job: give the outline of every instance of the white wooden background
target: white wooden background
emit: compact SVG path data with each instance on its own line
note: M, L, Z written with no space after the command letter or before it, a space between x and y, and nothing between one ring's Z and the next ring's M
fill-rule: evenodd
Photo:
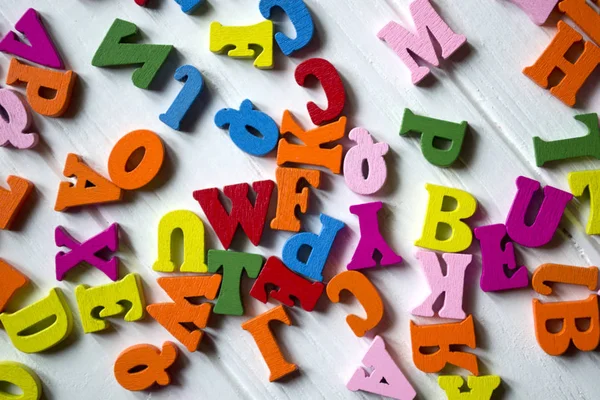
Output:
M386 156L390 178L381 195L369 198L352 194L341 176L324 175L321 190L313 191L308 215L304 217L305 229L319 230L318 213L325 212L349 225L338 238L325 272L326 281L346 267L358 240L357 218L347 211L350 205L381 199L386 205L382 216L384 236L405 260L401 265L366 272L384 297L386 318L375 330L385 338L390 351L423 400L444 398L435 374L421 373L412 363L409 328L410 312L427 294L427 285L416 260L414 242L420 235L427 201L426 182L460 188L476 196L479 209L470 226L503 222L514 197L516 176L525 175L568 191L566 176L569 171L594 168L593 161L579 160L537 169L534 162L532 136L557 139L586 134L585 128L573 119L574 114L600 111L599 70L579 94L579 109L570 109L521 74L522 68L532 64L555 35L556 14L545 27L535 26L519 8L505 0L435 0L436 8L453 29L467 36L469 45L432 73L436 77L423 87L413 87L408 70L386 44L378 40L375 33L390 20L410 25L409 0L306 0L316 22L317 34L310 47L291 59L277 53L275 70L261 72L248 62L211 54L208 47L210 21L231 25L252 24L262 19L255 0L211 0L191 17L182 13L173 0L150 0L151 8L141 8L131 0L3 0L0 6L0 32L6 33L30 5L40 12L67 65L79 75L73 103L66 117L58 119L33 116L42 141L34 150L1 149L1 179L12 173L34 181L36 190L15 231L0 231L0 256L28 275L34 284L11 305L12 310L45 297L52 286L63 288L73 311L77 314L73 290L79 284L110 283L97 269L81 268L60 284L55 279L53 230L61 224L82 241L118 221L121 227L121 276L132 270L142 275L148 303L168 299L155 282L156 232L160 217L173 209L193 209L207 222L192 194L192 190L274 178L275 157L255 158L243 153L213 122L214 114L223 107L236 107L246 98L279 121L285 108L291 109L307 127L311 126L304 104L311 99L323 104L326 99L319 88L307 89L297 86L292 75L297 63L316 55L330 60L341 73L347 90L349 128L362 125L378 140L388 142L392 151ZM268 383L268 371L251 337L239 324L273 306L261 304L247 295L251 282L244 282L245 317L213 316L199 351L191 355L184 348L173 371L174 385L150 392L129 393L116 383L111 369L118 354L129 345L175 340L151 317L135 324L112 318L115 329L105 333L84 335L77 316L75 330L66 343L47 353L28 355L15 350L4 332L0 332L0 359L22 362L35 370L43 382L46 400L105 399L373 398L377 396L347 391L344 384L360 361L371 339L355 337L344 321L348 312L360 312L358 303L330 304L324 296L312 314L296 308L289 310L294 326L274 329L287 357L298 365L301 373L281 383ZM600 395L599 352L570 352L562 357L550 357L541 350L534 337L530 289L487 295L479 289L480 263L479 246L474 242L474 265L468 269L464 309L475 316L479 360L483 374L497 374L503 379L498 398L595 399ZM167 159L158 179L148 189L125 193L124 202L63 213L52 211L67 153L74 152L106 177L108 155L115 142L128 131L145 128L159 133L167 146ZM140 90L131 83L132 68L92 68L91 58L115 17L136 23L147 43L170 43L176 47L150 91ZM454 121L468 120L470 130L459 162L451 169L440 169L428 164L421 155L418 138L397 135L405 106L417 113ZM584 234L590 205L573 200L552 243L541 249L517 248L517 259L531 270L545 262L596 265L600 249L597 238ZM158 120L182 86L171 77L178 66L188 63L200 68L207 86L201 105L195 107L187 132L175 132ZM247 239L236 250L278 255L289 234L266 229L261 247L253 248ZM560 287L554 299L585 299L586 290ZM207 223L207 249L221 246ZM3 83L10 57L0 54L0 72ZM291 24L280 14L280 24L291 33Z

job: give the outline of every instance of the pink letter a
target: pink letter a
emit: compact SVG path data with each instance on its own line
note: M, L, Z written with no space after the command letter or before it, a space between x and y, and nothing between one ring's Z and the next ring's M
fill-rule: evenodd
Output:
M391 357L386 349L384 340L380 337L376 336L369 349L363 358L362 363L367 367L373 368L373 372L368 376L362 367L357 368L353 375L346 385L348 389L354 391L361 390L400 400L412 400L417 395L410 383L402 373ZM387 384L381 382L384 378Z

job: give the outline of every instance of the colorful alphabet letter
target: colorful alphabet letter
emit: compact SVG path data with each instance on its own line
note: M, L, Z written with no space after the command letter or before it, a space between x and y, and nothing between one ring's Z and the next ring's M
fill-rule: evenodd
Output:
M8 361L0 361L0 382L5 382L17 386L23 394L17 395L5 392L0 389L0 399L7 400L40 400L42 393L42 384L35 372L24 365L19 363Z
M596 113L576 115L574 118L584 124L588 129L588 133L584 136L568 139L552 141L545 141L537 136L533 138L536 163L537 167L542 167L547 162L559 160L563 160L580 157L592 157L600 160L600 130L598 116Z
M600 326L598 300L598 296L594 293L585 300L576 301L544 303L534 298L532 303L536 336L539 346L547 353L553 356L558 356L567 351L571 342L581 351L592 351L597 348L600 342ZM548 331L547 323L552 320L560 320L563 324L559 332ZM586 319L590 320L588 329L580 330L575 321L579 319Z
M225 108L217 112L214 120L216 125L220 128L229 127L230 136L235 145L243 151L254 156L263 156L269 153L276 147L279 136L279 128L273 119L265 113L254 109L252 102L247 99L241 103L240 110ZM260 137L252 133L248 128L252 128L260 133Z
M286 163L290 162L324 167L330 169L333 173L337 174L341 173L342 155L342 146L339 144L332 148L321 148L323 144L332 142L342 138L345 133L346 121L346 117L342 117L337 121L306 131L295 121L293 115L285 109L280 131L282 135L290 133L302 141L306 145L294 144L289 142L284 138L280 139L277 154L277 164L281 166Z
M482 271L480 281L480 287L485 292L489 292L522 288L528 286L529 281L527 268L524 266L517 267L515 257L514 246L512 242L507 241L503 250L502 246L505 241L506 233L506 228L504 224L496 224L475 228L474 231L475 237L480 241L482 265ZM513 273L510 277L505 274L505 267Z
M302 183L305 182L314 188L318 188L320 184L320 180L321 172L317 170L306 169L302 168L292 168L276 167L276 176L278 191L277 209L275 218L271 221L270 225L271 229L295 232L299 232L301 227L301 222L296 216L296 210L298 209L300 213L306 213L308 206L308 201L309 189L307 186L301 187L300 192L298 190Z
M153 270L161 272L175 272L176 267L172 259L172 248L173 232L177 229L181 229L183 236L183 261L180 267L180 272L187 272L204 273L208 271L208 267L205 263L205 252L204 225L201 219L193 212L186 210L176 210L166 214L160 219L158 230L158 256L153 265Z
M544 89L549 87L549 77L555 69L559 69L564 75L561 81L555 86L550 89L550 93L566 104L572 107L575 105L577 92L600 63L600 48L588 41L583 40L583 36L563 21L557 21L558 32L544 52L533 65L524 69L523 73ZM577 60L573 63L566 58L566 54L574 44L582 41L584 42L584 50Z
M135 86L144 89L148 89L159 70L166 60L173 47L172 45L139 44L129 43L122 43L123 39L134 37L139 30L135 24L117 18L112 24L102 42L93 57L92 61L92 65L96 67L104 67L137 64L142 64L142 67L135 70L132 76L132 80Z
M66 182L61 182L59 187L55 205L55 211L63 211L71 207L119 201L122 196L122 190L110 181L99 174L81 161L80 157L74 154L68 153L63 172L65 177L72 177L76 179L76 183Z
M444 302L439 314L440 318L463 319L467 316L463 310L464 281L466 269L472 261L472 254L459 254L445 253L442 256L447 266L445 275L443 274L437 254L435 252L419 251L417 257L425 273L431 291L428 297L419 306L412 310L413 315L430 317L434 316L433 306L437 299L444 294Z
M269 296L279 301L289 307L293 307L295 303L292 296L298 300L301 307L306 311L312 312L324 289L324 284L320 282L313 282L298 275L285 266L281 260L274 256L270 256L267 260L261 272L252 287L250 295L261 302L266 303Z
M336 68L327 60L320 58L312 58L302 62L296 67L295 74L295 79L298 85L305 86L305 82L308 77L313 76L320 82L328 101L328 107L324 110L319 107L313 102L307 103L307 108L312 122L316 125L320 125L325 122L334 120L340 116L345 106L346 95L343 83Z
M519 176L516 181L518 190L506 220L506 229L511 239L523 246L536 248L542 246L550 242L556 231L568 202L572 199L573 195L567 192L563 191L551 186L544 187L544 198L537 214L535 220L532 224L527 224L525 220L527 212L535 192L540 189L540 183L532 179L523 176Z
M442 370L448 363L465 369L469 371L474 375L479 375L477 356L471 353L453 350L450 346L459 345L467 346L473 349L476 348L476 341L473 318L470 314L465 320L455 323L428 325L417 325L411 320L410 327L412 345L413 359L415 366L422 371L428 373L436 373ZM435 347L439 347L439 350L430 354L422 352L422 348L427 347Z
M107 250L113 253L119 249L118 224L113 222L107 229L82 243L73 238L64 227L58 226L55 230L55 245L61 247L66 247L71 250L67 253L60 251L55 256L56 274L56 279L62 281L67 273L81 263L85 262L95 267L101 271L113 281L118 280L118 275L119 257L112 257L107 260L97 255L101 251Z
M430 73L430 68L423 66L419 66L415 60L415 55L432 65L438 67L439 61L431 36L436 40L440 47L442 59L447 59L466 42L466 37L455 33L445 22L434 9L428 0L415 0L410 5L410 11L417 31L416 35L407 30L395 22L391 21L378 32L377 37L387 42L410 70L413 84L417 84Z
M253 337L270 371L269 381L273 382L297 370L297 366L293 363L289 363L284 357L269 327L270 321L279 321L289 326L293 325L283 306L279 305L252 319L247 321L241 325L242 329L248 331Z
M184 85L166 113L160 114L159 119L168 126L175 130L180 130L180 125L182 120L202 91L204 83L202 75L193 65L183 65L176 70L174 77L177 81L183 81Z
M589 192L590 204L590 213L586 229L586 233L589 235L596 235L600 234L600 212L598 211L598 207L600 200L600 170L593 170L589 171L582 171L570 172L568 175L568 180L570 189L574 196L581 197L587 188Z
M423 155L427 161L434 165L441 167L448 167L454 163L459 157L468 125L467 122L455 123L416 115L409 109L405 109L402 124L400 130L400 135L405 135L414 132L421 133L421 147ZM446 149L442 149L435 146L436 139L442 139L446 141L450 141L450 146Z
M196 351L203 336L203 330L207 325L212 308L212 303L193 304L189 299L204 297L213 301L217 295L222 279L221 275L215 274L208 276L165 277L156 279L158 283L174 302L154 304L147 306L148 313L175 337L182 344L191 352ZM184 323L192 324L198 329L190 330L183 326Z
M7 85L15 85L20 82L26 84L26 94L28 102L33 110L42 115L50 117L59 117L67 111L70 103L72 91L75 84L77 75L72 71L61 72L44 69L24 64L15 59L11 59L6 81ZM55 91L53 98L46 98L41 93L41 88L45 88Z
M0 277L3 277L0 281L0 314L4 309L5 307L16 292L21 288L25 286L29 283L29 279L5 261L0 258Z
M245 270L248 278L257 278L263 265L263 258L261 255L237 252L216 250L209 250L208 255L208 272L215 273L222 269L223 271L223 278L217 302L214 308L213 312L217 314L236 315L244 315L244 308L240 292L242 275Z
M402 262L402 258L393 251L386 242L380 232L378 220L378 214L383 206L383 202L374 202L350 206L350 212L359 218L360 234L360 239L350 262L347 266L347 270L355 270L374 267L378 264L373 257L376 250L381 256L379 265L384 266L396 264Z
M350 140L354 141L358 144L348 150L344 159L343 168L344 178L347 185L353 192L364 195L374 194L382 188L387 178L387 166L383 156L388 153L389 147L387 143L374 143L373 139L370 134L366 129L358 127L351 130L349 134ZM363 165L366 161L368 172L366 176L363 171Z
M468 376L467 384L470 390L469 392L464 392L460 389L464 386L464 381L462 377L458 375L450 375L446 376L438 376L438 385L445 391L448 400L490 400L495 389L500 385L501 381L500 377L491 375L485 376Z
M426 184L426 189L429 194L429 200L422 234L420 239L415 242L415 246L446 252L460 252L468 248L472 242L473 236L472 232L469 226L462 221L472 216L476 212L477 203L474 197L468 193L458 189L451 188L429 184ZM438 234L439 224L445 224L449 226L451 230L450 236L446 239L439 239ZM444 210L444 198L453 198L456 202L456 208L450 211Z
M286 35L280 32L275 33L275 39L283 53L288 56L294 52L301 49L307 45L312 38L314 31L314 24L310 13L303 0L260 0L259 5L259 9L262 15L266 19L270 19L271 15L271 9L275 7L281 8L288 16L296 31L296 37L292 39Z
M29 132L32 120L30 111L25 104L23 99L20 94L8 89L0 89L0 105L4 110L8 119L0 118L0 146L6 146L9 144L15 148L20 149L28 149L37 145L39 138L38 133Z
M132 346L123 351L118 357L114 365L114 374L117 381L123 388L132 391L140 391L145 390L156 384L163 386L168 386L171 382L171 377L166 371L176 360L178 353L177 346L171 342L163 342L162 351L154 346L147 344L143 344Z
M5 230L9 229L19 213L20 209L24 206L25 202L32 191L34 187L33 183L23 178L11 175L7 177L7 181L10 191L0 187L0 229Z
M53 347L61 342L68 337L72 330L73 324L73 317L63 294L59 288L52 289L47 297L16 312L11 314L5 313L0 314L0 321L3 325L14 346L19 350L26 353L36 353L44 351ZM54 321L48 326L44 325L43 329L37 328L43 320L49 320Z
M193 197L198 201L224 248L229 248L239 225L254 245L258 246L262 237L263 232L272 192L274 188L274 181L267 180L252 183L252 187L256 194L254 207L248 198L249 184L243 183L224 187L223 192L231 201L231 212L228 213L219 198L219 190L215 188L193 191Z
M338 303L340 300L340 294L344 289L354 295L365 310L367 315L366 319L361 318L353 314L347 316L346 321L356 336L360 337L364 336L366 332L377 326L382 319L384 310L383 302L376 288L365 275L357 271L344 271L332 278L327 285L327 294L331 302Z
M0 51L20 57L32 62L52 68L57 69L63 69L64 65L57 50L42 23L41 18L37 11L30 7L23 15L15 25L15 29L26 37L30 45L22 42L14 32L9 31L0 42Z
M400 400L411 400L415 398L416 392L392 358L386 349L384 340L380 336L376 336L362 360L362 364L371 370L370 374L364 367L358 367L346 385L349 390L355 391L360 390Z
M273 22L268 20L249 26L224 26L217 22L212 22L210 26L210 52L220 53L227 49L227 56L235 58L255 58L254 62L254 66L261 69L269 69L273 68ZM258 55L253 46L260 46L262 50Z
M75 288L75 292L83 328L85 333L90 333L102 331L108 329L111 325L105 318L119 315L124 313L124 320L128 322L136 321L142 319L144 315L145 303L143 290L140 278L134 273L130 273L121 280L113 283L90 288L86 285L80 285ZM128 310L124 304L129 304ZM94 315L97 311L98 318Z
M288 239L285 244L282 251L282 260L290 269L300 274L317 281L323 281L322 272L337 234L346 224L324 214L320 214L320 220L322 224L322 228L319 235L309 232L303 232L296 234ZM310 247L310 254L305 262L299 259L299 252L304 245Z

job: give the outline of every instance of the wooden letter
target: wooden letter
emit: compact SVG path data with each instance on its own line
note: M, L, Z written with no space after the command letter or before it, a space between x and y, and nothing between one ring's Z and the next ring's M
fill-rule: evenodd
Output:
M273 119L265 113L254 109L253 103L247 99L242 102L239 110L228 108L221 109L215 116L214 120L216 125L221 128L229 127L230 137L236 146L243 151L254 156L264 156L271 152L277 145L277 141L279 137L279 128ZM252 128L260 133L260 138L247 128Z
M298 193L298 187L303 181L314 188L319 188L321 171L299 168L290 168L276 167L276 176L278 191L278 196L276 216L270 223L271 229L299 232L302 224L295 214L298 208L301 214L307 212L308 202L309 188L304 185Z
M382 266L392 265L402 262L402 258L393 251L386 242L380 232L378 220L378 213L383 205L382 201L351 206L349 211L359 218L360 233L361 237L350 262L347 266L347 270L355 270L374 267L378 264L373 257L376 250L381 255L380 264Z
M134 37L139 30L135 24L116 18L93 57L92 61L92 65L96 67L121 66L121 65L142 64L142 67L135 70L132 76L132 80L135 86L143 89L147 89L166 60L173 47L172 45L139 44L127 43L122 43L123 39Z
M113 253L119 250L118 224L113 223L105 230L82 243L73 238L65 228L58 226L55 230L55 245L61 247L66 247L71 250L67 253L60 251L55 255L56 275L56 279L62 281L67 273L72 269L84 262L100 270L113 281L118 280L119 257L112 257L108 260L97 255L102 251L107 250Z
M585 124L588 129L588 133L584 136L569 139L565 139L553 141L545 141L537 136L533 138L536 163L537 167L541 167L547 162L559 160L565 160L580 157L592 157L600 160L600 129L598 119L598 115L595 113L576 115L575 119Z
M0 313L2 312L14 294L21 288L25 286L29 283L29 279L5 261L0 258Z
M190 14L199 6L205 2L205 0L175 0L175 2L181 6L181 10L185 13ZM138 1L140 0L135 0ZM143 0L146 1L148 0Z
M554 356L560 355L566 352L572 340L576 348L582 351L592 351L597 348L600 341L600 326L598 302L598 298L597 293L589 296L586 300L576 301L544 303L535 298L532 300L536 338L541 348L547 353ZM562 329L558 332L550 332L547 328L547 322L551 320L560 320L562 323ZM589 319L590 323L589 328L582 332L576 325L576 319Z
M553 291L551 287L546 284L546 282L551 282L573 284L586 286L591 292L596 290L598 278L598 268L594 266L588 267L581 267L558 264L543 264L536 269L532 277L532 286L535 291L546 296L551 295Z
M143 318L145 305L143 290L140 279L135 273L130 273L121 280L110 284L90 288L86 285L80 285L76 287L75 292L83 328L85 333L92 333L108 329L111 325L105 318L119 315L125 313L124 320L128 322L136 321ZM128 309L124 304L130 304Z
M138 189L148 184L159 172L164 159L164 147L162 141L158 135L151 131L147 130L137 130L129 133L122 137L114 146L109 156L108 163L108 169L109 175L114 184L123 189L128 190L133 190ZM135 151L141 148L145 151L142 159L133 169L128 170L127 162Z
M271 19L271 9L275 7L281 8L288 16L296 31L296 37L293 39L280 32L275 33L275 39L283 53L288 56L294 52L303 48L309 43L312 38L314 31L314 24L310 13L303 0L260 0L259 5L259 9L264 19Z
M525 266L517 266L515 258L514 246L512 242L507 241L504 249L501 248L506 236L506 228L504 224L495 224L476 228L474 230L475 237L480 241L482 265L482 272L480 280L480 286L483 291L489 292L513 289L527 287L529 283L528 271ZM514 272L510 277L505 274L505 267Z
M286 241L282 251L282 260L290 269L298 273L314 280L321 281L323 280L322 272L324 268L335 239L338 233L346 224L324 214L320 214L320 220L322 224L321 232L318 235L310 232L303 232L295 234ZM300 249L306 246L310 248L310 254L306 261L300 261L299 256Z
M358 144L349 149L345 156L343 166L344 178L347 185L353 192L360 194L367 195L374 194L382 188L387 178L387 168L385 160L383 156L388 152L389 148L388 144L382 142L375 144L369 132L366 129L358 127L351 130L349 134L349 138ZM368 166L368 172L366 177L363 172L363 164L366 162Z
M0 389L0 399L5 400L40 400L42 393L42 385L40 379L33 370L22 364L9 361L0 361L0 382L6 382L16 386L21 390L22 394L18 395L7 393Z
M6 82L9 85L15 85L19 82L26 83L26 95L29 103L33 110L40 114L51 117L58 117L65 113L68 108L70 102L72 91L76 81L76 74L72 71L68 71L64 73L31 66L22 63L15 59L11 59ZM53 89L56 93L53 98L45 98L39 93L42 88Z
M215 188L194 191L193 196L199 203L225 250L229 248L239 225L254 245L258 246L262 237L272 192L274 187L274 181L267 180L252 183L252 188L257 193L254 207L248 198L249 184L243 183L224 187L223 192L232 202L231 210L229 214L219 199L219 190Z
M473 318L470 314L466 319L460 322L454 323L430 325L416 325L412 320L410 324L413 358L416 367L422 371L428 373L436 373L442 370L448 363L465 369L469 371L474 375L479 375L477 356L468 352L456 351L451 350L451 346L460 345L467 346L473 349L476 348L476 341ZM440 347L436 352L429 354L422 352L422 347Z
M192 298L205 297L210 300L215 300L221 281L221 275L216 274L209 276L192 276L161 278L156 279L158 283L174 302L154 304L147 306L148 313L176 338L182 344L191 352L196 351L203 336L203 330L207 324L213 305L209 303L196 304L187 300ZM197 328L191 331L184 327L184 323L193 324Z
M555 7L559 0L510 0L522 9L529 17L535 24L540 25L544 24Z
M9 31L0 42L0 51L20 57L32 62L56 69L63 69L64 65L57 50L42 23L41 18L37 11L30 7L23 15L15 25L15 29L25 36L30 45L22 42L14 32Z
M600 14L595 10L584 0L562 0L558 6L560 11L564 13L596 43L600 45Z
M312 282L296 274L286 267L281 260L274 256L270 256L267 260L265 265L252 287L249 295L266 304L269 296L279 301L289 307L293 307L295 303L292 296L298 300L301 307L306 311L312 312L324 289L324 284L320 282ZM271 287L269 290L268 285Z
M223 279L217 302L214 308L213 312L217 314L236 315L244 315L244 309L240 291L242 275L245 270L248 278L257 278L262 267L263 259L261 255L217 250L209 250L208 255L208 270L212 273L217 273L221 268L223 271Z
M556 231L568 202L572 199L573 195L567 192L563 191L551 186L544 187L544 199L540 207L533 224L527 224L525 220L527 212L535 192L540 189L540 183L532 179L520 176L515 180L518 190L506 220L506 229L510 238L522 246L531 247L540 247L550 242Z
M177 346L171 342L163 342L162 351L154 346L147 344L143 344L132 346L123 351L118 357L114 365L114 374L117 381L124 388L131 391L140 391L145 390L156 384L163 386L168 386L171 382L171 378L166 370L175 362L178 353Z
M353 314L347 316L346 321L356 336L360 337L364 336L367 331L376 327L383 317L384 307L380 296L374 285L361 273L357 271L344 271L331 279L327 286L327 294L331 302L338 303L340 300L340 293L344 290L349 291L359 302L365 310L367 315L366 319L361 318Z
M47 297L12 314L4 313L0 314L0 321L3 325L14 346L19 350L26 353L37 353L51 348L58 344L68 337L71 332L73 325L73 316L60 289L54 287ZM33 328L47 321L53 321L50 325L41 329L37 329L32 333Z
M175 230L180 229L183 234L183 253L184 259L180 267L180 272L189 272L204 273L208 271L208 267L205 263L205 242L204 225L201 219L193 212L186 210L176 210L166 214L160 219L158 230L158 257L153 266L153 270L161 272L176 272L176 267L172 260L172 237Z
M59 186L55 207L55 211L63 211L68 208L78 206L103 203L119 201L122 197L122 193L121 189L82 162L79 156L69 153L67 157L63 173L67 177L73 177L77 180L75 184L68 182L61 182Z
M289 363L284 357L269 327L270 321L279 321L289 326L293 325L283 306L279 305L252 319L247 321L241 325L242 329L248 331L253 337L270 371L269 381L273 382L297 370L297 366L293 363Z
M324 110L319 107L313 102L307 103L307 108L312 122L316 125L320 125L325 122L334 120L340 116L345 106L345 100L346 96L343 83L336 68L327 60L320 58L311 58L301 63L296 67L295 74L295 79L298 85L305 86L306 78L310 76L314 77L320 82L328 101L328 107Z
M380 336L376 336L362 360L362 364L371 370L371 373L362 367L358 367L351 378L345 386L350 390L355 391L360 390L400 400L411 400L415 398L416 392L392 358L386 349L384 340Z
M448 400L490 400L495 389L500 385L501 381L500 377L491 375L478 377L474 376L469 376L467 382L470 391L466 392L460 391L464 384L464 381L462 377L458 375L453 375L449 376L438 376L438 385L445 391Z
M543 88L548 88L549 84L548 78L556 68L563 72L564 76L558 84L550 89L550 93L572 108L576 102L576 94L600 62L600 48L590 42L584 40L580 34L563 21L558 21L558 32L544 52L538 59L533 66L527 67L522 72ZM575 63L572 63L564 57L573 44L584 41L584 50Z
M210 26L210 52L221 53L227 48L227 56L235 58L252 58L256 57L254 61L254 66L261 69L269 69L273 68L273 22L269 20L264 21L251 26L224 26L217 22L212 22ZM257 55L255 50L249 46L260 46L263 50ZM232 45L235 48L231 49Z
M182 120L192 105L200 95L202 91L204 83L202 75L193 65L185 65L178 68L175 73L174 77L177 81L184 82L184 85L166 113L160 114L159 119L168 126L175 130L180 130L180 125Z
M429 200L422 235L415 243L416 246L446 252L460 252L468 248L472 242L473 236L472 232L469 226L462 221L474 215L477 205L476 199L468 193L458 189L451 188L429 184L426 184L426 189L429 194ZM440 224L445 224L449 226L451 230L451 234L448 239L438 239L438 231ZM456 208L450 211L443 210L443 203L445 197L453 198L457 204Z
M7 181L10 191L0 187L0 229L5 230L9 229L34 187L33 183L23 178L11 175L7 177Z
M409 109L405 109L401 128L400 129L400 135L404 135L415 132L421 134L421 147L423 155L427 161L434 165L441 167L449 167L457 160L460 154L468 125L467 122L455 123L416 115ZM437 138L452 142L447 149L441 149L435 146L435 141Z
M414 315L429 317L434 317L433 305L443 293L444 295L444 303L438 314L442 318L459 319L463 319L467 316L463 310L464 282L466 269L470 264L472 260L472 254L456 254L446 253L441 256L447 264L447 270L445 276L442 272L441 266L436 252L420 251L416 255L425 273L430 289L430 294L422 303L410 312Z
M28 149L36 146L39 141L39 137L37 133L29 132L32 120L30 111L24 103L24 100L19 93L8 89L0 89L0 107L3 108L9 120L0 117L0 146L6 146L9 144L15 148L20 149Z
M342 146L339 144L332 148L321 148L323 144L330 143L344 137L345 132L346 122L346 117L340 117L337 121L306 131L295 121L291 112L285 109L280 130L281 134L291 133L306 145L301 145L290 143L284 138L280 139L277 154L277 164L280 166L286 163L290 162L324 167L330 169L333 173L337 174L341 173L342 153Z
M593 170L591 171L584 171L570 172L568 175L568 180L570 189L574 196L581 197L587 188L589 192L590 202L590 213L586 229L586 233L589 235L596 235L600 234L600 213L598 210L600 203L600 170Z
M431 36L437 41L441 50L441 59L447 59L466 42L466 37L455 33L436 12L428 0L415 0L410 5L410 11L417 31L416 35L407 30L395 22L391 21L377 33L377 37L388 43L410 70L413 84L417 84L431 72L428 67L418 65L414 57L417 56L432 65L438 67L439 61Z

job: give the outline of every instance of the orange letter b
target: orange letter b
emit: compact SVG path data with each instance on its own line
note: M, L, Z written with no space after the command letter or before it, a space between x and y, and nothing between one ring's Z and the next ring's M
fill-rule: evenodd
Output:
M599 312L597 294L592 294L586 300L565 302L542 303L537 299L533 299L532 303L533 305L534 321L537 341L542 349L547 353L554 356L563 354L568 348L571 340L576 348L582 351L589 351L593 350L598 346L600 339ZM560 331L555 333L548 331L546 323L551 320L559 320L563 323ZM585 331L581 331L576 325L577 319L590 319L590 325Z

